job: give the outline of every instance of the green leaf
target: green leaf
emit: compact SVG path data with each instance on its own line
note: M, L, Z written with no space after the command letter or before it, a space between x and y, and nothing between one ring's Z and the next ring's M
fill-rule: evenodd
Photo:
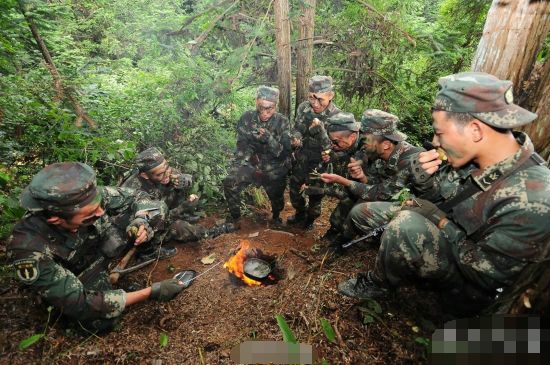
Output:
M27 348L35 343L41 339L45 336L44 333L38 333L40 334L36 334L29 337L20 341L18 346L20 350L23 350Z
M161 333L160 335L159 342L161 347L166 347L168 343L168 337L165 333Z
M321 361L321 365L329 365L328 359L327 361L324 357Z
M430 339L423 337L416 337L414 341L428 348L430 344Z
M283 336L283 340L286 342L297 343L297 341L292 331L289 327L284 318L282 315L276 315L276 317L277 323L282 332Z
M326 336L329 341L334 343L336 342L335 338L335 334L334 330L331 325L329 321L324 318L320 318L321 327L322 327L324 332Z

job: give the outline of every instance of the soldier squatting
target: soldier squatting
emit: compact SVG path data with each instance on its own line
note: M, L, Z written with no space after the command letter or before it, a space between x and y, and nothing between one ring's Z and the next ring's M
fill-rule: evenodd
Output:
M320 214L323 196L336 196L338 203L330 218L330 227L323 238L329 251L343 254L342 243L385 225L374 267L338 285L340 294L361 299L384 297L401 285L421 285L435 291L459 313L476 313L493 302L499 289L509 287L528 264L540 262L547 256L550 233L550 173L526 134L512 130L535 120L536 115L514 104L511 83L488 74L466 72L441 78L432 111L434 136L429 150L406 143L407 136L398 130L399 117L380 110L366 109L359 120L335 106L332 79L327 76L315 76L310 80L308 99L300 104L293 125L277 111L278 90L267 86L258 87L255 109L245 112L237 123L237 148L223 186L230 214L226 224L206 229L195 224L194 208L199 197L188 193L192 178L172 168L159 149L153 148L143 151L136 160L136 169L120 187L97 187L94 170L77 161L49 165L39 172L23 192L20 200L27 213L14 229L8 247L8 255L21 284L37 293L66 317L95 332L112 328L127 306L148 299L165 301L173 298L189 284L175 279L165 280L134 292L113 288L108 279L109 262L134 245L141 259L174 256L176 249L162 246L163 241L195 241L239 229L241 215L240 193L248 185L264 187L271 203L273 225L282 225L281 212L284 206L284 192L288 180L290 200L296 213L287 219L287 224L310 229ZM404 189L410 190L410 198L401 203L391 198Z

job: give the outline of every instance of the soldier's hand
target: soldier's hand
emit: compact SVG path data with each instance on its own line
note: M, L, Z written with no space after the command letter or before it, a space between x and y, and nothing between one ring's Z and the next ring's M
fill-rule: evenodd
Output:
M322 151L321 154L321 158L324 163L326 163L330 162L331 159L330 154L330 150L326 150L328 151Z
M128 236L134 239L134 245L139 245L150 240L154 236L154 232L148 222L143 218L136 218L127 226L126 231Z
M363 161L361 160L357 160L352 157L351 159L350 157L350 162L347 166L351 177L354 179L361 181L365 179L366 179L362 166L363 165Z
M291 145L293 148L297 148L302 146L302 142L301 139L297 138L296 139L295 137L291 139Z
M188 201L191 202L193 202L199 198L198 195L194 194L192 194L188 197Z
M324 173L320 175L321 180L326 183L337 183L341 185L345 185L348 180L345 178L339 175L335 174Z
M440 222L446 217L446 213L439 209L436 205L429 201L422 199L414 198L405 201L401 209L406 210L413 211L423 216L429 220L437 226L439 226Z
M312 135L316 135L318 133L322 130L322 123L318 118L314 118L308 129L309 129L309 133Z
M150 299L161 301L168 301L176 297L185 287L184 283L176 279L168 279L163 281L154 283L152 284L151 289Z
M421 167L427 175L433 175L439 168L442 163L442 159L439 159L439 154L436 149L418 153L418 161Z

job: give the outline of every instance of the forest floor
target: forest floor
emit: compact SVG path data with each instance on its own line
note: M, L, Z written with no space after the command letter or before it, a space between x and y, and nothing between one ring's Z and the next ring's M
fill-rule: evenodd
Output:
M341 295L336 291L338 283L372 267L377 253L376 244L366 242L355 245L343 255L323 263L323 255L311 249L322 245L320 238L328 228L328 217L335 202L329 200L324 202L323 213L311 231L288 227L270 227L268 210L258 210L245 218L239 231L194 244L177 244L178 255L135 272L120 280L119 286L123 288L132 283L145 284L170 277L182 269L193 269L199 274L211 268L175 299L165 303L149 301L129 307L115 331L99 336L82 334L67 328L56 318L48 318L46 306L13 283L5 285L0 296L0 322L2 326L0 341L0 363L49 363L64 364L95 363L214 364L231 364L230 349L250 338L282 340L282 333L276 321L277 313L283 316L299 342L313 345L319 350L320 356L331 364L426 364L427 342L434 330L444 324L441 306L432 294L405 287L383 300L361 302ZM277 258L279 281L273 285L249 287L232 280L223 264L235 251L243 239L249 240L251 246ZM21 340L42 332L47 324L46 337L24 350L17 349ZM335 332L335 342L329 341L320 323L321 317L329 321ZM201 264L201 258L215 253L216 260L210 265ZM199 223L207 226L214 224L221 217L206 217ZM288 202L282 218L294 213Z

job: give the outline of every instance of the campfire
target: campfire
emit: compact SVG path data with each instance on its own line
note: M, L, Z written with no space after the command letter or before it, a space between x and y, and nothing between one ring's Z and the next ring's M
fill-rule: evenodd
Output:
M225 262L224 266L232 276L248 286L263 286L275 283L277 280L272 270L273 257L268 256L263 254L261 250L250 247L249 241L242 239L240 245L235 255L231 257ZM257 273L256 275L252 275L251 271Z

